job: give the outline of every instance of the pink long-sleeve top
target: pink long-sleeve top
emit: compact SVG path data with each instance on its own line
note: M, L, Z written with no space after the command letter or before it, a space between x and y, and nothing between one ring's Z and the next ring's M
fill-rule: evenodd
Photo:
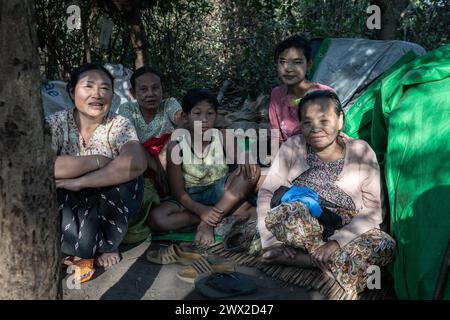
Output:
M380 169L374 152L365 141L351 138L341 133L346 145L346 153L344 159L344 166L335 183L342 190L351 197L355 205L357 213L353 218L350 223L335 232L328 240L337 240L341 248L358 236L374 228L378 229L382 221L381 190ZM261 237L262 247L266 248L281 243L265 226L265 217L270 209L270 203L274 193L280 186L292 186L295 179L309 168L306 161L307 151L305 138L300 134L289 138L280 148L270 168L267 176L258 193L257 208L258 219L257 224Z

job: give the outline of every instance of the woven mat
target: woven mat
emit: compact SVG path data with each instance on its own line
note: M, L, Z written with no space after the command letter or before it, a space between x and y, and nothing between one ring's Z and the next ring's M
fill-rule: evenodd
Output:
M380 290L367 290L358 295L350 295L345 292L335 279L330 277L316 269L304 269L296 267L277 265L268 265L261 262L258 256L254 256L244 253L234 253L225 250L221 242L212 246L208 250L209 252L234 261L238 264L251 267L255 267L262 271L272 278L283 281L287 283L296 285L303 288L316 290L328 299L333 300L391 300L396 298L392 283L387 277L382 278ZM387 271L381 273L387 275Z

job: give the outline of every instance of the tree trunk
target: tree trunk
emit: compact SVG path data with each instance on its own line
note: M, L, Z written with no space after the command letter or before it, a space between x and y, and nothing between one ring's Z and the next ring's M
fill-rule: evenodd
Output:
M61 290L59 262L59 223L53 176L53 165L49 133L45 132L40 92L39 66L34 5L33 0L1 0L0 5L0 54L2 61L0 65L0 248L0 299L54 299L61 298Z
M91 6L96 6L105 12L110 14L119 12L126 22L130 40L136 54L135 63L135 67L136 69L140 67L151 63L150 57L149 46L144 26L143 25L141 15L142 8L146 6L150 6L151 2L150 1L130 0L96 0L91 2Z
M145 65L150 64L150 58L148 42L146 36L144 27L142 23L141 16L141 11L138 7L134 7L132 11L126 13L126 18L130 34L131 43L135 51L136 56L135 61L135 67L136 69Z
M84 63L92 63L92 58L91 47L93 42L92 35L92 28L93 20L97 12L97 7L91 7L89 3L84 5L81 11L82 19L83 48L84 52Z
M409 2L408 0L391 1L385 0L374 0L372 3L379 6L381 10L381 29L376 32L377 39L384 40L392 40L397 38L396 34L399 23L401 12L408 6Z

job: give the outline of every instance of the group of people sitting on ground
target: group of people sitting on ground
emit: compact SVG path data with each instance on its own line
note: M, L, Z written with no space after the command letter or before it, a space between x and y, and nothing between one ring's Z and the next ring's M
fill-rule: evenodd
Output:
M66 265L110 267L120 261L118 247L121 243L144 240L152 233L192 230L196 232L195 241L198 245L208 246L214 243L216 227L228 216L257 216L257 227L261 240L263 261L267 263L319 268L331 272L343 286L363 291L368 265L384 266L393 260L395 252L395 241L379 228L382 218L380 170L374 152L366 142L350 138L343 133L344 113L338 97L332 88L307 80L307 73L312 65L311 49L308 41L300 36L293 36L279 43L275 50L275 61L282 84L272 90L269 111L272 139L278 139L281 144L278 154L273 154L268 174L263 175L257 162L233 140L238 138L214 127L220 104L208 89L189 89L180 102L173 98L163 99L161 76L154 68L146 67L138 68L131 78L131 94L137 102L120 106L119 114L110 112L114 89L113 76L99 64L85 64L74 71L66 88L76 108L55 113L46 119L52 134L52 146L56 153L55 175L61 223L61 249ZM256 208L247 200L250 194L257 194ZM243 161L237 163L240 153L244 153Z

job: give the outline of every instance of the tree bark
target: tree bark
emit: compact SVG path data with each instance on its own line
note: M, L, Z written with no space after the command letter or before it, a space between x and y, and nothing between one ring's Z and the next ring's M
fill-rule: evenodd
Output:
M397 38L396 35L397 29L399 25L400 15L403 10L408 6L409 0L390 1L386 0L374 0L372 4L380 6L381 12L381 29L376 32L377 39L384 40L392 40Z
M0 5L0 54L2 61L0 65L0 248L0 299L54 299L61 298L61 288L59 264L59 224L53 176L52 154L49 133L45 131L40 93L39 65L34 4L33 0L1 0Z
M143 6L149 6L151 2L136 0L97 0L92 3L107 12L120 12L126 21L131 42L135 52L136 56L134 64L136 69L151 63L150 59L149 44L148 46L147 36L145 33L145 29L142 23L141 12Z
M144 27L142 23L141 16L141 11L137 6L130 12L126 12L126 17L132 45L135 51L136 56L135 61L135 68L137 69L145 65L150 64L150 58L148 42L146 36Z
M149 45L141 17L141 11L144 6L149 7L151 2L147 1L146 2L138 0L97 0L93 3L107 12L118 12L125 18L127 25L131 42L136 54L135 63L135 67L136 69L145 65L149 65L151 62L150 58Z
M92 58L91 47L93 42L92 28L93 20L97 12L97 7L93 6L91 8L90 3L86 3L81 12L82 16L82 30L83 38L84 60L85 63L92 63Z

